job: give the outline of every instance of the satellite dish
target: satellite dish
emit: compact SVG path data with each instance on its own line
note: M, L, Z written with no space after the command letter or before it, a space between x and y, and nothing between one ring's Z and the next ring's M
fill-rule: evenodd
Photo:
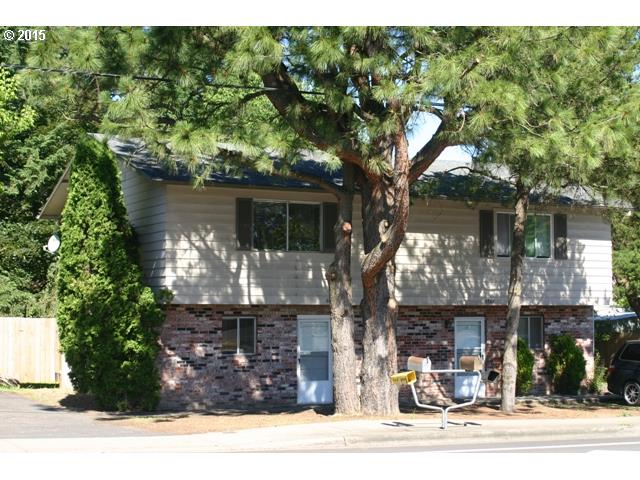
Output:
M49 253L54 254L59 248L61 243L59 237L55 234L50 237L46 246L43 246L43 249Z

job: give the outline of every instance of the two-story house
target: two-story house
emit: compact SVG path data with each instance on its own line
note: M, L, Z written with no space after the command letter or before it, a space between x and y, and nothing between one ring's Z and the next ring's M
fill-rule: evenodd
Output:
M168 289L174 294L160 335L162 350L158 360L162 381L162 407L193 408L256 403L331 403L332 395L330 324L325 270L332 260L335 197L308 183L248 173L236 177L217 172L209 177L206 188L195 191L184 168L170 173L137 143L110 140L109 145L121 163L123 193L130 220L138 236L146 282L155 289ZM408 231L397 256L397 297L401 306L397 331L399 367L404 365L409 355L429 356L435 368L452 368L463 353L483 354L489 367L500 367L505 321L510 258L512 210L495 188L466 189L464 170L442 176L429 198L417 196L412 201ZM528 217L522 315L519 332L536 354L535 387L538 392L550 391L543 369L551 335L569 331L584 350L589 376L593 369L593 306L609 304L612 292L611 234L602 208L576 196L566 196L553 203L532 203ZM418 383L421 395L466 396L470 388L468 376L432 378L425 374ZM355 200L353 262L354 304L359 304L362 293L359 270L362 240L359 199ZM41 213L41 217L59 217L66 198L67 171ZM451 166L440 158L429 171L441 172ZM317 168L319 164L302 160L298 168ZM487 396L496 395L496 387L488 387Z

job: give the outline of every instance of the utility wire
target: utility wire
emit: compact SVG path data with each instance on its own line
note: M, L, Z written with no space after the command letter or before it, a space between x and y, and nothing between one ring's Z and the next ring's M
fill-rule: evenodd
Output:
M54 68L40 67L17 64L10 64L0 63L0 68L19 70L34 71L48 73L54 73L66 75L76 75L109 78L120 78L128 76L136 80L170 83L175 83L175 80L169 78L143 75L127 75L103 72L96 72L66 68ZM283 89L275 87L266 87L219 83L209 83L204 86L211 88L245 90L250 90L258 92L278 91ZM324 92L305 90L300 90L300 94L319 95L324 95ZM430 104L435 107L444 107L444 102L435 101Z
M85 71L68 68L51 68L30 66L26 65L1 63L0 68L19 70L35 71L47 73L54 73L70 75L78 75L95 77L114 78L119 78L129 76L135 80L150 81L169 83L173 83L176 81L170 78L141 75L125 75L113 73ZM263 91L277 91L282 89L275 87L265 87L217 83L206 84L207 87L212 88ZM300 93L314 95L323 95L323 92L301 90Z

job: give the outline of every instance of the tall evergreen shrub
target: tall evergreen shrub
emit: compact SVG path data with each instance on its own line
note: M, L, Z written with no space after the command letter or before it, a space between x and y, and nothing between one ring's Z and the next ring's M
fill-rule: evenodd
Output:
M582 381L586 376L586 362L584 358L582 350L576 343L574 338L568 334L563 334L554 338L551 343L551 352L546 363L548 372L550 374L555 393L574 395L578 393Z
M75 388L80 392L93 394L100 407L109 410L152 410L158 403L160 386L155 361L158 352L157 329L163 319L150 288L143 286L141 271L137 261L137 247L133 231L128 223L120 183L120 175L114 158L106 146L91 139L85 139L78 145L71 172L68 199L62 214L57 316L61 345L71 369L70 377Z

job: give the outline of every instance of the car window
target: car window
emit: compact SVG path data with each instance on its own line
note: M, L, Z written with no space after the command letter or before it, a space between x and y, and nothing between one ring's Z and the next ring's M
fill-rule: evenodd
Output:
M620 358L624 360L629 360L640 361L640 343L632 343L627 345L627 346L621 354Z

